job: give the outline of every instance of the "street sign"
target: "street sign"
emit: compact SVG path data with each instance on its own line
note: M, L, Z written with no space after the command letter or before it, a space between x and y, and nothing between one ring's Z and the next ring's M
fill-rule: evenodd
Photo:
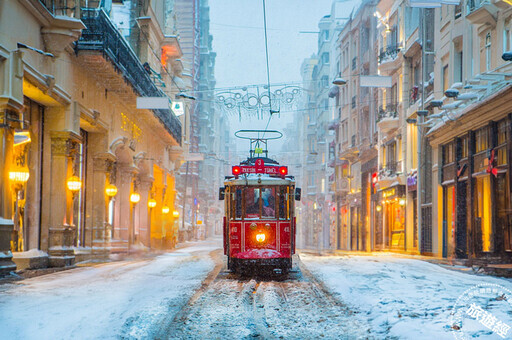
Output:
M174 101L172 104L171 108L175 115L178 117L184 114L184 107L183 102L179 101Z
M370 75L367 75L365 76L360 76L360 86L363 87L370 87L387 88L391 88L392 86L392 77L390 76Z
M136 104L137 109L168 109L169 107L169 98L167 97L137 97Z
M186 153L183 155L185 161L203 161L204 159L204 154L200 153Z

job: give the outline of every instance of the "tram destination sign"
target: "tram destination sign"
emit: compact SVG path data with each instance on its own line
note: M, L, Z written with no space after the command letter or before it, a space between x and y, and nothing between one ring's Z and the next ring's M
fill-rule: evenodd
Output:
M288 168L285 166L265 166L263 160L257 158L255 165L239 166L232 166L232 174L238 177L239 175L246 174L261 174L276 175L285 176L288 172Z

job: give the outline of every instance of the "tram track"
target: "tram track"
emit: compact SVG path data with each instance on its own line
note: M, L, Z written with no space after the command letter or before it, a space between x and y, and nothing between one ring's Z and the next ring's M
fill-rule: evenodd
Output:
M294 268L287 277L245 277L232 274L226 270L221 252L210 254L216 263L215 267L186 305L172 320L164 320L159 339L271 339L294 338L308 339L325 338L370 338L369 333L361 317L333 296L320 281L315 278L300 261L298 257L294 259Z

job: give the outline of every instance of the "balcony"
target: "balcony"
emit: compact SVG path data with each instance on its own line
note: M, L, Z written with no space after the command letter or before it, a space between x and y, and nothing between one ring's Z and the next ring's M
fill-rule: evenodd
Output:
M109 80L118 87L122 86L114 75L106 74L104 64L98 57L98 55L112 64L117 72L131 86L133 90L138 96L149 97L165 97L164 92L156 86L138 58L126 41L117 30L103 10L87 9L83 9L82 16L82 20L87 28L83 32L75 47L77 55L83 57L86 65L95 72L99 72L105 81ZM158 109L153 111L155 115L178 144L181 144L181 123L177 117L172 113L170 109Z
M393 185L400 184L402 185L406 183L406 177L403 172L402 165L402 161L396 161L392 160L383 165L379 165L378 184L379 190Z
M494 26L496 25L497 9L489 0L468 0L466 4L467 6L467 13L466 17L471 23L476 24L491 24Z
M398 57L401 56L402 47L399 45L391 45L381 49L379 55L379 70L382 72L389 72L398 68L401 64L401 58Z
M399 127L398 108L396 104L389 104L384 109L381 105L377 114L377 124L379 129L383 132L388 132Z

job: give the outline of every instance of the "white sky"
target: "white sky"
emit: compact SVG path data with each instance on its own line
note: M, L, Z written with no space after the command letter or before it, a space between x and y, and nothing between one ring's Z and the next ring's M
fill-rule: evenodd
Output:
M210 0L210 30L213 37L213 49L217 54L215 69L216 87L220 88L258 84L263 84L267 82L263 20L263 0ZM324 16L330 13L332 0L266 0L267 32L269 51L270 80L271 84L284 83L294 83L298 85L301 80L300 69L303 60L316 52L318 35L311 33L300 33L301 31L318 32L318 21ZM231 133L239 129L264 129L267 123L267 117L263 120L251 119L243 119L241 123L236 116L231 119ZM282 131L286 124L290 122L290 115L281 114L280 118L274 115L268 128ZM276 141L269 145L269 150L277 151L280 147L281 141ZM246 154L248 147L244 144L237 148L239 152Z
M210 29L213 36L213 48L217 55L215 71L217 82L217 87L226 87L266 83L266 72L263 21L263 0L210 0ZM266 0L267 21L270 67L270 83L286 83L300 81L300 67L303 60L317 51L317 34L298 33L302 31L318 31L318 22L325 15L329 14L332 0Z

